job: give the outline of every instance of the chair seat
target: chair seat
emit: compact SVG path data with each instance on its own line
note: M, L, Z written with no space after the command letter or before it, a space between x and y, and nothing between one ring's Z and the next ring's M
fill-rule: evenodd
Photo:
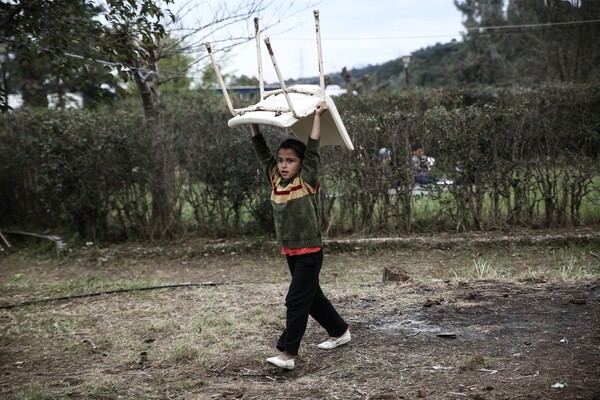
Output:
M278 90L266 92L263 100L251 107L234 111L240 113L228 121L228 126L232 128L246 124L252 124L269 125L281 128L290 128L299 139L306 143L311 132L314 118L314 111L322 96L320 87L316 85L294 85L286 89L295 114L290 109L283 90ZM321 122L321 146L336 145L344 145L351 150L355 149L346 130L333 100L329 95L325 94L325 99L330 111L323 114Z

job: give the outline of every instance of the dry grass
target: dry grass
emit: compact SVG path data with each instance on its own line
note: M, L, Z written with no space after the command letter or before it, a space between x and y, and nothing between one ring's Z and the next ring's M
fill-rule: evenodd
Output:
M315 347L326 335L311 319L294 372L281 372L264 363L265 358L275 353L274 344L283 327L285 311L283 303L288 281L285 263L279 254L233 254L193 257L128 258L125 249L88 249L67 260L52 260L13 256L0 259L1 300L3 304L35 298L160 283L219 281L220 285L132 292L75 299L0 310L1 398L20 400L77 398L82 399L382 399L415 398L444 399L468 397L489 399L528 396L535 398L564 398L565 393L550 392L549 385L558 380L568 381L571 398L593 395L600 372L598 342L589 329L600 317L597 280L600 273L598 243L584 246L493 248L406 248L327 253L321 280L324 290L350 324L354 339L348 346L326 353ZM411 274L411 282L402 284L382 284L381 279L385 265L400 265ZM446 330L456 333L457 339L440 339L437 334ZM566 335L570 346L560 341Z

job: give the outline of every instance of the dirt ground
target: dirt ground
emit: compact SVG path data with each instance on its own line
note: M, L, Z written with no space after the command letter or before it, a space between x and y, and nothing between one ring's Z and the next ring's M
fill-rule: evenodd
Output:
M353 340L347 345L327 352L315 346L325 338L323 330L311 320L294 371L281 371L263 361L276 352L273 346L283 323L287 275L283 258L265 244L190 242L160 246L134 245L79 249L62 259L20 253L0 256L0 397L4 399L474 399L600 399L600 233L562 234L456 236L363 241L353 240L330 243L321 277L323 289L350 325ZM141 290L25 305L19 302L62 296L73 287L87 293L102 289L92 283L144 281L158 285L193 283L198 285L165 289ZM382 282L385 266L402 267L412 279L405 282ZM493 273L467 269L474 260L488 260L497 267ZM83 282L92 285L86 291Z

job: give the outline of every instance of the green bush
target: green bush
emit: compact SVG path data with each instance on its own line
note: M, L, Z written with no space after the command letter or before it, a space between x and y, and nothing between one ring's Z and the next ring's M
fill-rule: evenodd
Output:
M12 133L0 136L2 164L0 183L3 195L1 221L2 225L34 226L45 229L58 229L78 232L81 237L102 237L107 234L109 214L113 211L115 197L127 187L145 181L137 172L146 170L147 141L139 128L141 121L130 114L92 113L81 110L33 110L23 109L3 117L1 121L6 132Z
M338 97L334 100L355 147L355 152L339 147L323 147L322 214L324 232L330 236L350 234L393 234L417 231L509 229L516 226L564 226L599 223L599 214L580 211L588 202L597 202L600 170L600 88L596 86L553 85L529 89L501 89L489 88L397 91ZM116 107L97 110L19 110L0 116L0 227L16 227L77 233L81 239L120 239L151 236L148 228L152 210L151 186L156 166L152 164L152 148L158 148L145 127L138 103L132 98ZM162 129L174 155L175 173L172 226L209 237L272 233L272 217L269 201L269 187L253 154L248 127L229 129L226 121L231 117L221 96L204 92L172 95L163 94ZM410 164L410 144L420 141L437 161L433 173L456 183L430 192L428 196L416 199L412 192L413 179ZM267 127L263 130L272 149L290 133ZM383 166L377 152L382 146L392 150L394 162L391 167Z

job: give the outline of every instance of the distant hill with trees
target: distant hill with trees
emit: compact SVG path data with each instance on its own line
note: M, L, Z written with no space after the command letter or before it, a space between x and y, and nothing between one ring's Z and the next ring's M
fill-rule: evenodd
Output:
M600 78L600 2L596 0L550 0L542 2L537 0L509 0L505 2L494 0L455 0L455 5L463 14L466 33L461 41L454 41L423 48L413 53L410 65L410 84L420 87L447 87L485 85L502 87L513 86L529 86L550 82L576 83L597 82ZM399 58L382 64L341 71L329 75L330 82L357 90L376 90L386 87L398 88L405 86L403 61ZM317 76L289 83L318 83Z
M412 54L410 66L410 83L420 87L451 87L459 84L457 72L460 55L463 51L464 43L455 40L444 44L439 43L416 51ZM404 66L401 57L381 64L370 64L364 67L341 70L337 73L328 74L329 83L339 85L343 87L349 83L354 90L375 90L390 87L399 87L405 85ZM290 84L314 84L319 82L319 76L287 81Z

